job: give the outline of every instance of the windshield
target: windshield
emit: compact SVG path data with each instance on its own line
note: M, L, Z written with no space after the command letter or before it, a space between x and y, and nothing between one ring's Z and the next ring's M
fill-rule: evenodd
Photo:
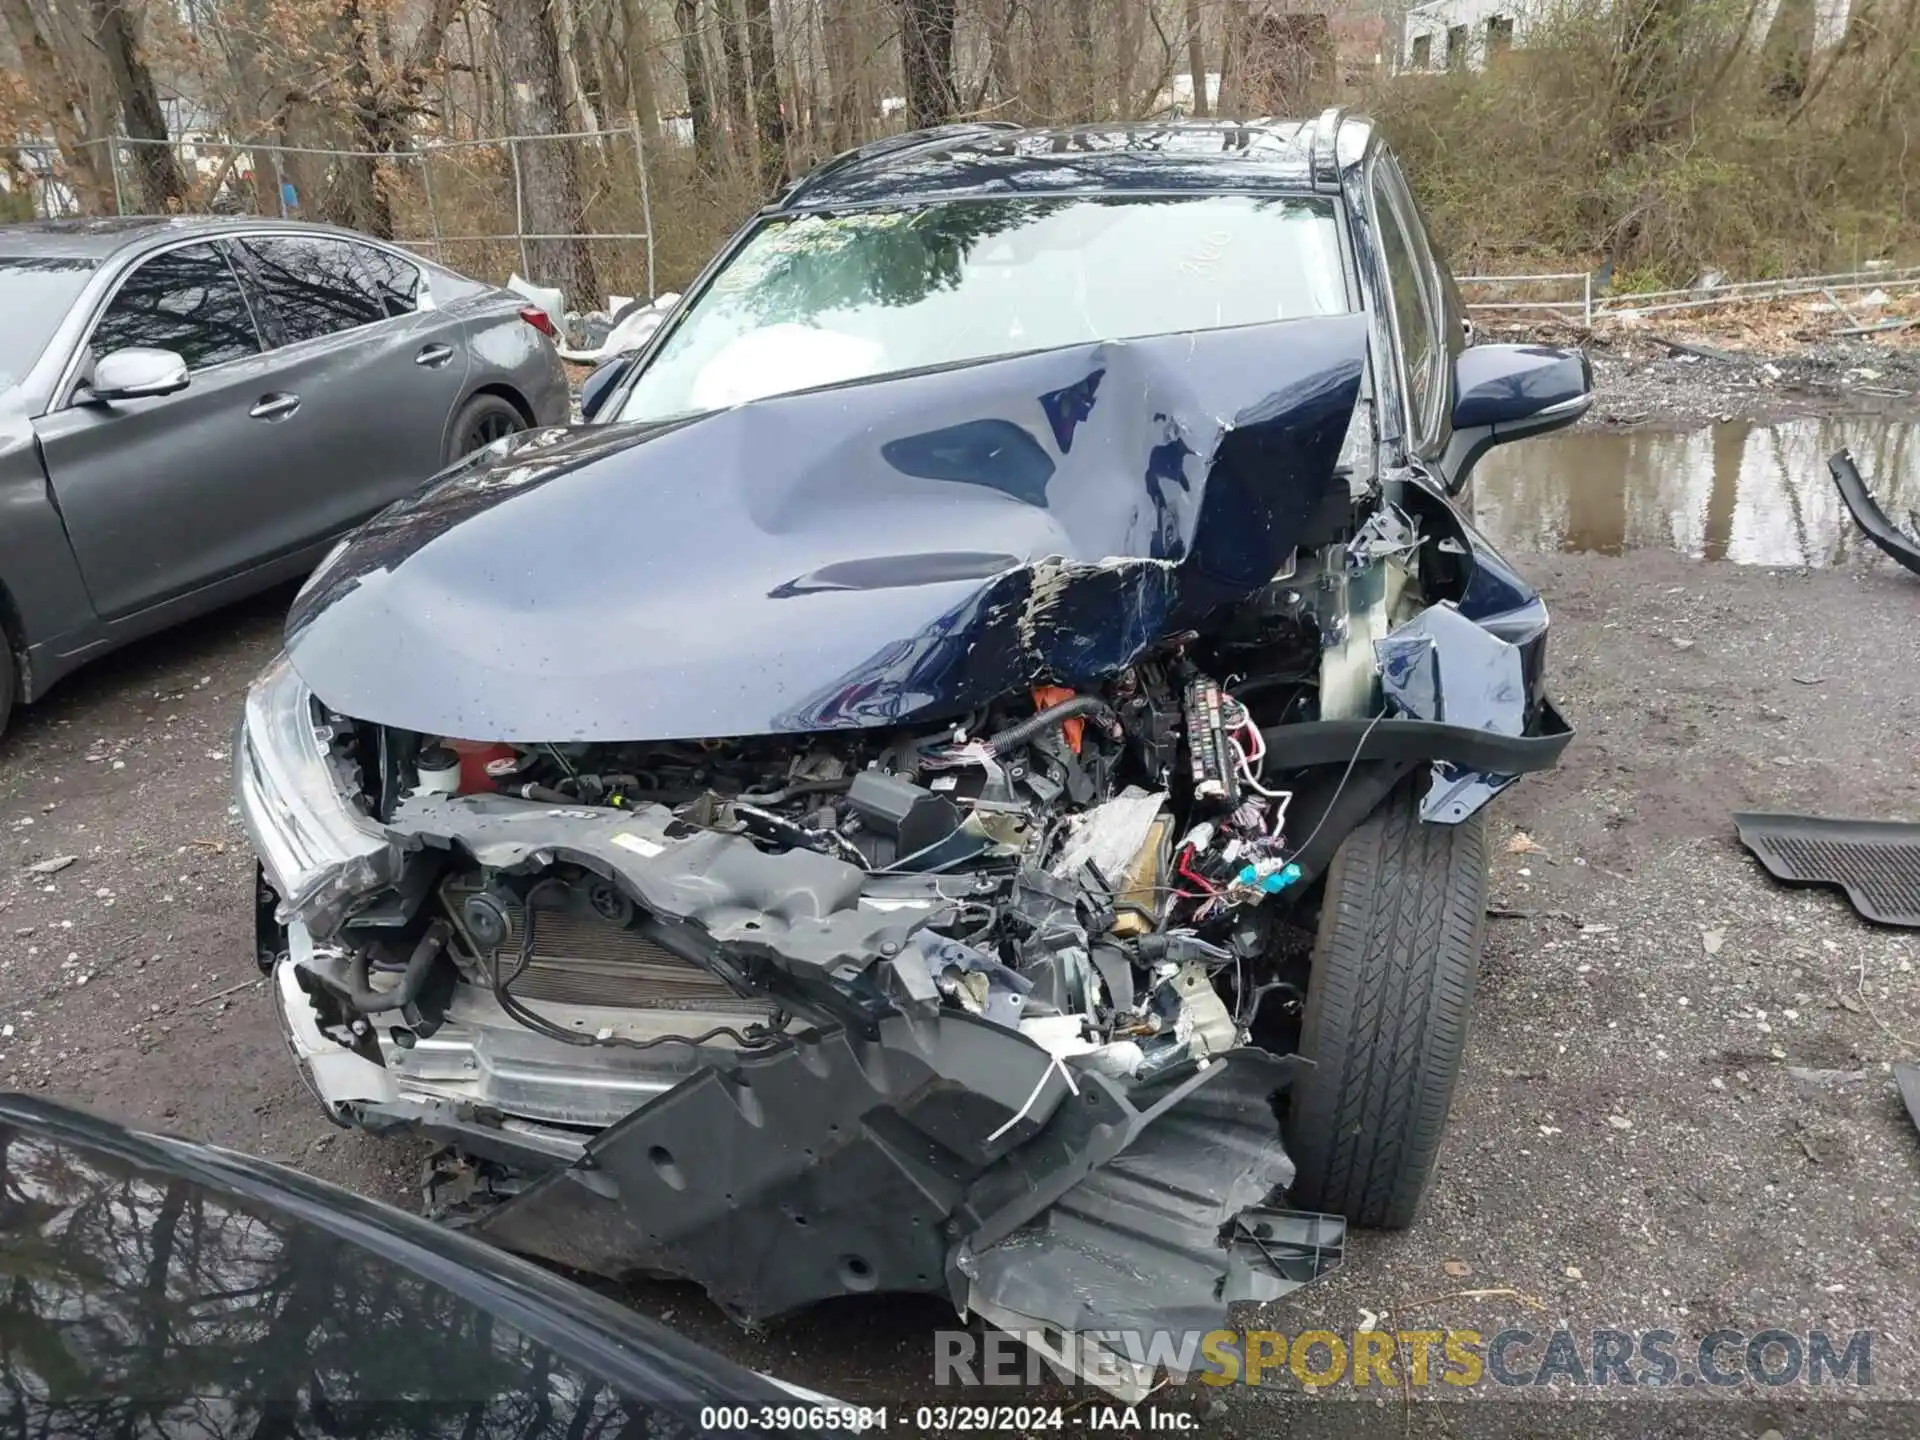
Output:
M952 202L908 210L813 214L771 221L755 233L696 301L636 382L617 418L654 421L846 380L1080 343L1342 313L1349 309L1332 201L1309 197L1212 195L1200 197L1063 197Z
M0 316L6 316L7 344L0 348L0 391L18 384L42 354L51 336L84 287L96 264L92 260L69 257L0 257Z

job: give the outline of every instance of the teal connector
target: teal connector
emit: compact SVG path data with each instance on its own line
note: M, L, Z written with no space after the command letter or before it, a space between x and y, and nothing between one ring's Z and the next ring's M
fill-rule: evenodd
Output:
M1300 880L1303 874L1297 864L1289 863L1277 870L1262 872L1258 867L1251 865L1244 866L1237 876L1237 881L1241 886L1260 889L1264 894L1276 894Z

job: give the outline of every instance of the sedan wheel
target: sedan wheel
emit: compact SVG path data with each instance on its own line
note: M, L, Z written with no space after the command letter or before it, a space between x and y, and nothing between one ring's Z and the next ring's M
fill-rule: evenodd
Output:
M524 418L514 405L499 396L482 394L471 399L456 418L449 461L458 460L498 440L527 428Z

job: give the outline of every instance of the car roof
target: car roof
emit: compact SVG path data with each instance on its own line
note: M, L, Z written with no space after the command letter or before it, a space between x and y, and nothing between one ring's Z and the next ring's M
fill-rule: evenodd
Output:
M1302 192L1336 179L1341 168L1364 152L1372 131L1369 122L1334 110L1313 120L1189 121L1037 128L990 122L949 125L880 140L830 160L794 184L778 201L777 209L793 210L1050 193L1212 191Z
M121 216L41 220L0 225L0 252L15 258L69 257L102 261L126 251L145 250L164 241L201 235L212 237L236 231L258 232L264 230L357 239L373 238L333 226L247 216Z

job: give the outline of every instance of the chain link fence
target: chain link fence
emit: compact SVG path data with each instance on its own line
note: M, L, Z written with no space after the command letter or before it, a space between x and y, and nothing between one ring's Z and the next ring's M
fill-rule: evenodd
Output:
M602 288L618 294L656 294L652 207L646 145L638 122L614 129L431 142L400 151L353 150L196 138L157 141L123 137L83 142L89 164L76 166L51 143L21 142L1 151L0 188L6 219L50 219L91 213L152 214L145 200L151 147L168 148L187 192L179 213L265 216L328 221L382 236L465 273L498 283L513 271L538 284L555 283L538 272L538 241L585 241ZM527 204L527 176L550 161L556 146L570 147L583 205L574 230L560 231L535 223Z

